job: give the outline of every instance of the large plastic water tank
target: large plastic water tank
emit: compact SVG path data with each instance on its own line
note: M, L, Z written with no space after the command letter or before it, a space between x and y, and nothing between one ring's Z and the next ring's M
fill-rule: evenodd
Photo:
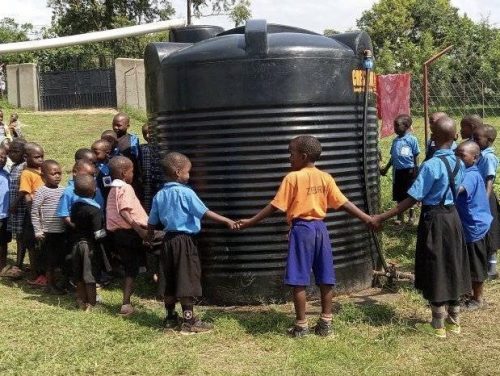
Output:
M364 32L343 34L330 38L305 30L286 26L268 25L263 20L252 20L243 27L234 29L197 43L152 43L146 48L145 56L148 115L154 129L154 138L163 153L170 150L185 153L192 161L191 185L210 209L234 219L249 217L269 203L286 173L290 170L288 143L296 135L309 134L319 137L324 151L317 167L331 173L346 196L364 210L378 207L378 172L376 111L370 103L366 133L363 132L363 94L359 86L363 51L372 47L370 37ZM284 300L289 290L282 284L286 258L288 226L281 212L254 227L240 232L232 232L217 224L206 221L199 239L199 248L202 259L204 296L209 302L217 304L246 304ZM363 224L341 211L331 211L325 220L331 237L339 292L358 290L371 286L375 250L372 237Z

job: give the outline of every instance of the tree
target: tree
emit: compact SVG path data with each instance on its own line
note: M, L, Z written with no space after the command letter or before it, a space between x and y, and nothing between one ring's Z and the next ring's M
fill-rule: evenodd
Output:
M329 37L331 37L335 35L340 33L340 32L334 29L326 29L323 31L323 35Z
M191 0L193 10L195 17L202 17L210 15L221 15L223 14L228 15L231 20L238 26L251 17L251 9L250 11L251 4L250 0ZM207 14L207 11L212 12Z
M33 31L33 26L28 23L20 25L21 24L16 23L14 19L10 18L4 18L0 20L0 43L19 42L28 40L28 34ZM0 56L0 63L11 64L19 63L29 61L32 59L32 55L28 53L23 53L21 54L14 54L4 55Z

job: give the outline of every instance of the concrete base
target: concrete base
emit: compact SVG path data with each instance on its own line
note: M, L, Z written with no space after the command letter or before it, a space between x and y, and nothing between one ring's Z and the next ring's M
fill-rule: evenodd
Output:
M7 79L8 101L10 104L16 107L20 107L37 111L39 110L39 96L38 83L37 64L28 63L24 64L7 65Z
M137 59L117 58L115 62L116 90L117 102L117 107L129 106L137 109L146 110L145 89L145 76L144 63L142 59Z

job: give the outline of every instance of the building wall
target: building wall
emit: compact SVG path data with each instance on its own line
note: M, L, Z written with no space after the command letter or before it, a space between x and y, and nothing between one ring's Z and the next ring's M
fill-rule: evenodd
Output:
M145 76L144 63L142 59L117 58L115 61L117 107L127 106L142 110L146 110L145 81Z

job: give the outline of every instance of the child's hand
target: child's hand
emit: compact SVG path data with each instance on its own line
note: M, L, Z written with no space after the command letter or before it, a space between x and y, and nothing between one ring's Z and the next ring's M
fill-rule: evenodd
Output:
M382 168L380 169L380 173L382 176L386 176L387 172L387 169L386 168Z
M237 221L237 229L244 229L250 227L251 223L250 224L250 219L241 219Z
M229 220L225 222L225 223L228 228L228 229L233 230L234 230L238 229L237 224L238 223L232 220Z
M35 234L35 236L36 240L41 241L43 241L45 238L44 233L37 233L39 234Z
M371 220L368 225L370 228L371 229L375 231L380 231L382 228L382 219L380 215L373 215L372 217L371 215Z

